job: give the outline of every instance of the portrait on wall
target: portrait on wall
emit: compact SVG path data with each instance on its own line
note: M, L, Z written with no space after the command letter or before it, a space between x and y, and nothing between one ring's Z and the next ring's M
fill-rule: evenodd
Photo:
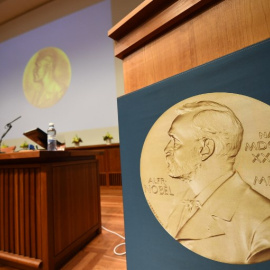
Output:
M251 264L263 262L270 260L270 188L270 175L269 171L270 155L270 130L269 126L270 112L270 106L256 99L243 95L218 91L193 96L175 104L161 114L149 131L143 144L140 161L140 174L142 188L147 202L155 217L161 225L175 240L191 251L208 259L229 264Z
M71 80L71 67L69 59L67 55L61 49L54 47L47 47L40 50L33 55L28 62L25 68L23 78L23 88L25 96L28 102L34 106L40 108L46 108L51 107L61 100L68 88L70 84Z

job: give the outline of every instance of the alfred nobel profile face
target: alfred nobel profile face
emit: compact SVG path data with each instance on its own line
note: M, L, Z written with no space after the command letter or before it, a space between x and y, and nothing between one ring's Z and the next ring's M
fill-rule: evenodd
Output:
M166 158L168 163L169 175L175 178L182 178L185 180L191 180L196 176L198 168L201 170L206 171L208 167L206 165L202 166L202 163L210 163L208 159L215 159L218 166L218 163L226 171L227 167L232 165L241 146L243 132L243 128L239 120L231 110L227 106L211 101L201 101L199 102L189 103L178 109L179 115L173 121L168 133L170 140L165 149ZM213 173L213 168L210 168L211 176Z
M33 72L33 77L35 82L42 82L42 81L48 73L53 72L53 60L52 56L45 56L38 57L35 63L35 66Z
M23 87L25 96L28 102L34 106L40 108L45 108L50 107L54 105L62 99L68 88L70 84L71 80L71 66L68 57L61 49L54 47L47 47L40 50L33 55L28 62L25 68L23 80Z
M174 178L178 178L184 180L189 180L196 171L199 166L201 162L200 155L200 143L195 132L194 128L192 128L190 120L190 116L186 115L182 116L179 116L174 120L168 133L171 139L165 149L166 158L168 163L169 175Z
M259 101L245 96L228 93L212 93L193 97L176 104L163 113L150 129L143 146L140 163L141 181L145 197L154 215L163 228L177 241L182 245L195 253L207 258L224 263L235 264L252 264L270 260L270 189L269 162L270 150L267 146L270 139L270 129L268 130L268 120L270 116L270 106Z

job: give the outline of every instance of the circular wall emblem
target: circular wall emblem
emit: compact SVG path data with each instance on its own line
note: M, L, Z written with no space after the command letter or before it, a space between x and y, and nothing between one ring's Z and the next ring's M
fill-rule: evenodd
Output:
M23 78L23 87L25 96L29 103L36 107L41 108L45 108L50 107L57 103L65 94L70 84L71 78L71 68L69 60L67 56L61 49L53 47L48 47L40 50L31 57L25 68Z

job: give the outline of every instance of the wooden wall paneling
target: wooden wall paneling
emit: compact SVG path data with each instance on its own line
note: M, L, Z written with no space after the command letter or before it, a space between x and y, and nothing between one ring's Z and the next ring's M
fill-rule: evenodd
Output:
M104 157L105 159L106 165L106 169L105 173L106 177L106 186L110 186L110 177L109 179L110 173L109 169L110 167L110 160L108 154L111 151L108 149L104 149L105 153Z
M109 171L115 172L119 172L121 171L120 154L119 148L118 147L116 148L110 148L106 151L108 151L107 155L108 157L108 167Z
M96 157L98 161L99 173L99 177L100 185L106 185L106 178L107 164L106 159L104 153L101 155L96 155Z
M108 173L109 181L109 185L112 186L120 186L122 185L121 172L120 152L120 151L121 150L117 147L118 148L110 148L105 151L107 151L108 165L108 169L109 175Z
M114 144L105 145L107 144L101 145L93 145L68 148L66 149L70 150L93 150L95 153L96 151L95 155L99 162L99 171L100 185L103 186L120 186L122 185L122 181L120 154L120 144L118 143L112 143Z

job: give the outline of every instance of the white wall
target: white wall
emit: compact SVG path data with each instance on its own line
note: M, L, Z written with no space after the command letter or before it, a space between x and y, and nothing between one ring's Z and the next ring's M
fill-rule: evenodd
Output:
M102 137L108 130L114 137L113 142L119 142L117 111L117 96L123 95L123 77L121 61L114 58L113 47L113 41L106 36L109 29L142 1L106 0L100 1L81 0L77 1L65 0L67 1L57 0L23 16L18 19L0 27L0 35L2 39L0 46L0 95L1 99L0 116L0 136L5 132L4 125L21 115L21 119L13 123L13 127L3 140L6 145L16 145L18 150L20 144L24 141L31 142L21 134L24 132L38 127L45 131L49 122L55 122L60 139L66 142L67 146L72 146L71 141L73 136L78 133L83 139L83 145L91 145L104 143ZM72 77L70 86L66 94L57 104L50 108L42 109L33 107L24 97L22 86L22 78L24 69L31 56L37 51L46 46L53 46L61 48L70 58L72 70ZM49 11L48 23L45 19ZM61 9L63 14L58 14ZM32 25L38 25L37 29Z

